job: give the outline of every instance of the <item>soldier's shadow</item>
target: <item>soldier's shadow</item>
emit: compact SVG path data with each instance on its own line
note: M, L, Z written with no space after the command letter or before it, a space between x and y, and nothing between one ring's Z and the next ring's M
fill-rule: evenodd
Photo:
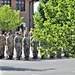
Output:
M6 66L0 66L0 70L3 71L46 71L51 70L55 70L55 68L42 69L38 69L26 68L18 68Z

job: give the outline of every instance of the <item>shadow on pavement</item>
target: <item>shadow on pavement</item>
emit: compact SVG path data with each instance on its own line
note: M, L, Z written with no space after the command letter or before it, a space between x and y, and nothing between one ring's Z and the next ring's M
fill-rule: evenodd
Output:
M42 69L37 69L25 68L18 68L6 66L0 66L0 70L3 71L46 71L51 70L55 70L55 68Z

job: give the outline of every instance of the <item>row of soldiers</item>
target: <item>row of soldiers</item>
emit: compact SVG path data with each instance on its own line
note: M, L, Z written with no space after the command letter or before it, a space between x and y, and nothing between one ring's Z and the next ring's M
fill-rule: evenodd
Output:
M22 53L22 48L24 50L24 54L25 58L24 56L25 60L28 60L29 59L30 49L30 44L32 46L33 52L33 58L37 58L37 54L39 52L34 50L35 48L36 47L33 48L34 45L36 45L31 42L30 41L30 36L29 36L27 31L25 31L24 36L23 38L19 32L17 32L16 31L15 36L14 39L10 32L9 31L6 35L2 35L2 31L0 31L0 59L4 58L4 54L5 48L6 45L6 52L7 56L5 58L7 59L12 59L13 57L13 56L14 51L13 53L15 47L16 52L16 58L14 59L20 60ZM32 40L32 39L31 38L31 40Z

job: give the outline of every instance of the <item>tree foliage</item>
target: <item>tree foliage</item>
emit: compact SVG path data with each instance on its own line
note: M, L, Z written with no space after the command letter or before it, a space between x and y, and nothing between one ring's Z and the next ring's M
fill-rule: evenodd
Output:
M7 31L14 30L15 29L23 23L22 19L24 18L22 17L20 17L20 11L12 10L10 6L8 5L4 5L4 6L0 8L0 29L3 30Z
M34 18L34 23L35 25L33 30L32 28L32 32L34 36L34 38L35 40L40 41L41 44L44 44L40 46L42 46L45 50L48 49L50 53L51 51L53 52L57 52L57 51L62 49L63 47L64 51L65 51L69 53L70 55L74 55L75 58L75 47L74 49L75 45L75 0L40 0L40 3L38 8L38 12L35 13Z

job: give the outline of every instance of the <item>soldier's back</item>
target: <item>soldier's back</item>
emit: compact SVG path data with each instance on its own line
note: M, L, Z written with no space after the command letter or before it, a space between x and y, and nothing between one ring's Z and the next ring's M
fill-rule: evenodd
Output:
M30 45L30 39L27 35L27 37L25 37L24 41L25 45Z
M6 39L6 37L2 35L0 37L0 46L5 45Z
M2 36L0 36L0 47L2 44Z
M15 39L16 45L22 45L22 37L21 36L17 36Z
M8 37L7 38L8 45L9 45L13 46L14 42L13 38L10 36Z

